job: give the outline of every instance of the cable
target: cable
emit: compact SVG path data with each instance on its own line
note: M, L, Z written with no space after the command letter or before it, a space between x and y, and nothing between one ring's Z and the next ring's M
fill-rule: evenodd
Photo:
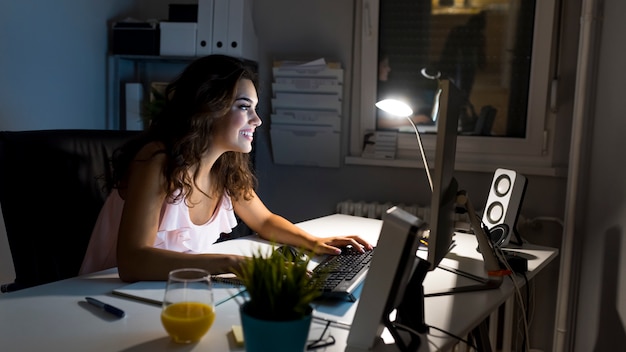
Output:
M519 287L515 279L514 275L509 275L509 279L510 278L514 286L517 299L523 314L522 316L526 317L526 311L524 301ZM513 273L512 269L507 261L501 248L497 248L496 252L499 257L508 270L509 270ZM525 339L529 339L528 323L525 317L524 319L524 329ZM528 347L526 346L525 351L528 351Z
M493 251L498 261L503 264L506 268L506 269L512 274L508 275L512 282L514 286L517 300L521 310L522 310L523 321L524 331L524 341L529 338L529 333L527 317L524 301L519 287L514 276L514 272L515 273L509 264L501 247L495 246L489 241L489 246ZM480 226L484 228L485 224L481 218L476 217L476 226ZM523 346L523 351L528 351L528 346ZM528 281L526 276L524 275L525 280L526 278L526 285L528 285Z
M530 224L532 227L536 222L541 221L548 221L557 223L562 228L564 227L564 223L562 219L555 217L544 216L541 216L530 219L525 219L523 223L526 224Z
M527 333L524 339L523 340L522 349L525 349L526 346L530 346L529 335L528 336L529 316L528 309L529 305L530 293L529 282L528 278L525 273L522 273L523 276L525 280L526 292L526 304L525 306L526 308L524 312L525 321L527 328Z
M529 326L532 326L532 322L534 321L535 311L535 304L536 300L535 299L536 285L534 281L534 280L530 281L529 280L530 290L531 292L529 302L529 307L527 307L527 310L529 310L529 318L528 322Z
M437 327L430 325L426 324L427 327L441 332L466 344L471 348L477 350L477 347L469 341L447 331ZM405 330L409 332L418 336L421 334L417 332L417 331L403 324L394 322L393 325L394 327Z
M321 321L327 323L331 323L329 324L334 325L337 327L350 330L349 329L351 328L351 324L335 320L329 319L322 317L314 315L313 314L312 319Z

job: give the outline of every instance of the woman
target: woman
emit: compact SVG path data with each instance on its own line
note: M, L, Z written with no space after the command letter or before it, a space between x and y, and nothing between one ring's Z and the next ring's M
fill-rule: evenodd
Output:
M104 205L94 229L81 270L81 274L117 266L121 280L127 281L150 280L166 280L169 271L181 267L203 268L212 273L228 272L239 264L243 257L232 255L210 254L211 246L222 233L229 233L237 224L235 213L264 239L314 251L320 254L339 254L341 250L335 246L354 245L358 248L371 249L371 245L356 236L318 238L304 231L285 219L269 211L254 191L256 180L250 169L248 153L252 150L252 143L255 130L262 122L256 112L258 101L255 73L240 60L222 55L211 55L197 60L188 66L180 76L166 88L166 106L141 136L123 146L113 158L114 188Z

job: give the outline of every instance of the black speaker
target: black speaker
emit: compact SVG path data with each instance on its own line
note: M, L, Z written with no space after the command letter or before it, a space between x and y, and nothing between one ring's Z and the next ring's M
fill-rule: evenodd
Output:
M527 181L526 177L512 170L499 168L495 171L485 208L483 214L482 221L488 230L490 239L494 245L500 247L508 245L511 240L512 235L515 235L517 243L513 243L521 245L522 241L515 228L521 206L527 185Z

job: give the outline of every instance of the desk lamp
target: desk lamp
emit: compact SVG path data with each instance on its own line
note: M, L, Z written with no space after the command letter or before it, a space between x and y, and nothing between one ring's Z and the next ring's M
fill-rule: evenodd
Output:
M418 144L422 159L429 183L430 188L432 193L433 189L433 184L432 179L419 132L415 124L410 117L413 115L413 111L408 104L402 101L394 99L385 99L376 103L375 106L391 115L391 116L399 118L406 118L410 123L414 130Z
M406 118L411 125L415 133L421 156L430 186L431 192L433 191L433 183L428 163L425 154L420 134L415 124L411 118L413 111L407 103L403 101L395 99L384 99L375 104L376 107L390 114L390 116L400 118ZM441 80L441 72L424 67L420 71L423 76L428 79L437 81L439 86L435 95L435 104L431 115L435 119L439 112L439 99L442 93Z
M413 113L412 109L406 103L399 100L387 99L377 102L376 107L395 117L408 119L414 130L432 193L430 228L428 232L430 271L435 268L450 249L453 244L452 236L453 228L450 212L464 209L468 214L472 229L478 241L479 250L484 258L485 268L489 277L488 282L480 287L485 288L498 287L501 283L503 274L499 261L479 220L466 191L460 190L453 176L456 147L456 136L461 103L465 100L458 88L449 80L440 78L440 73L431 74L424 68L421 73L424 77L438 81L438 88L436 93L433 114L441 114L437 118L438 122L434 182L429 167L418 129L410 117Z

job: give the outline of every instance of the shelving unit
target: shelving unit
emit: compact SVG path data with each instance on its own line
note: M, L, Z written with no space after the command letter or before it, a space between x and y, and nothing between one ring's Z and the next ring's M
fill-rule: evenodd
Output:
M143 96L148 98L150 91L150 84L153 82L170 82L175 78L193 61L199 58L198 56L159 56L137 55L109 55L107 65L107 115L106 129L126 130L125 116L124 85L127 83L141 83L143 87ZM258 63L254 61L244 59L254 70L258 72Z
M134 55L109 55L107 65L107 115L106 129L126 130L125 116L124 83L141 83L144 90L144 97L148 97L149 91L150 83L160 81L169 82L174 78L191 62L198 57L176 56L156 56Z

